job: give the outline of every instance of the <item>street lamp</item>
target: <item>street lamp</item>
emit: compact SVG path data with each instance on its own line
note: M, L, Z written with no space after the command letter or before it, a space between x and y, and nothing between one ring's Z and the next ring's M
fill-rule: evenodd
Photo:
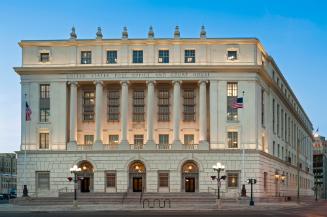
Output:
M225 180L226 178L226 176L220 176L220 172L224 171L225 169L225 165L224 165L219 162L217 162L217 164L212 166L213 170L217 172L217 177L215 176L211 176L212 180L217 180L217 204L219 208L221 206L220 195L220 190L221 180Z
M77 201L77 173L81 171L81 167L80 169L77 165L74 165L71 169L70 167L70 172L74 174L74 199L73 203L74 207L77 207L78 206Z
M257 180L254 178L250 178L247 180L248 184L251 184L251 196L249 205L252 206L254 206L253 193L253 185L256 184Z

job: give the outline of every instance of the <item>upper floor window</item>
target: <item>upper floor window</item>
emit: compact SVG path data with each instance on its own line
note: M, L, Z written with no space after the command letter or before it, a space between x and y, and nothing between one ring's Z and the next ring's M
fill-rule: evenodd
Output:
M167 134L159 134L159 144L162 145L168 145L169 143L169 135Z
M115 50L109 50L111 51L107 51L107 63L110 64L116 64L117 62L117 51Z
M272 119L273 131L274 135L276 133L275 128L275 99L273 99L272 104Z
M91 121L94 120L94 112L95 100L95 96L94 91L84 91L83 100L83 120L87 121Z
M49 98L49 93L50 85L48 84L40 84L40 97L41 99L48 98Z
M161 121L169 121L169 92L168 88L161 88L163 89L159 89L158 94L158 120Z
M39 108L39 114L40 122L49 122L50 110L50 97L49 93L50 85L48 84L40 84L40 91Z
M186 63L195 63L195 50L187 50L183 51L185 52L184 58L185 56L184 61Z
M227 51L227 59L230 60L237 60L238 59L237 52L236 50L231 50Z
M91 51L81 51L81 64L91 64L92 62L92 55Z
M117 135L109 135L109 145L118 145L119 141L119 136Z
M94 141L94 135L84 135L84 145L92 145Z
M40 133L39 136L39 149L49 149L49 133Z
M184 137L184 145L193 145L194 143L194 135L192 134L185 134Z
M45 63L45 62L49 62L49 58L50 56L49 52L43 52L41 53L40 54L40 62Z
M142 135L134 135L134 145L142 146L144 143L144 136Z
M169 50L159 50L158 61L160 63L169 63Z
M111 121L119 121L119 117L120 111L119 109L120 105L120 91L118 90L109 90L108 93L108 120Z
M133 121L144 121L144 90L134 90L133 95Z
M183 93L184 101L184 121L195 121L195 96L194 89L184 89L184 95Z
M228 148L238 148L238 132L229 132L227 133L228 135Z
M234 82L228 82L227 85L227 120L238 120L238 109L233 107L233 101L234 103L237 99L238 87L238 83Z
M143 50L133 50L133 63L143 63Z
M264 95L264 91L262 88L261 93L261 123L264 128L265 125L265 100Z

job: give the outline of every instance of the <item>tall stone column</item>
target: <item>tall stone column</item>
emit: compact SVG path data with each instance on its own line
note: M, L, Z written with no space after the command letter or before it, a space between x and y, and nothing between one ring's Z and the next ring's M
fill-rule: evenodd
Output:
M173 81L173 149L181 149L180 132L180 102L181 94L180 87L181 81Z
M203 80L201 81L199 81L199 137L200 149L206 149L208 148L207 133L207 109L206 90L206 85L207 81Z
M95 125L96 135L94 147L95 150L100 150L103 148L102 137L102 123L103 105L103 82L101 81L95 81L96 89L96 93L95 98L96 96L95 109Z
M154 107L154 81L147 81L147 144L146 149L150 149L155 147L154 146L153 125ZM153 147L149 147L152 146L153 146Z
M73 82L69 82L70 86L70 128L69 141L67 149L70 150L76 150L77 148L77 87L78 83L74 81Z
M209 88L210 94L210 148L217 148L218 144L218 81L216 80L211 80L210 83L210 90Z
M127 139L128 125L128 81L121 81L121 114L120 118L121 128L121 149L129 149L129 144Z

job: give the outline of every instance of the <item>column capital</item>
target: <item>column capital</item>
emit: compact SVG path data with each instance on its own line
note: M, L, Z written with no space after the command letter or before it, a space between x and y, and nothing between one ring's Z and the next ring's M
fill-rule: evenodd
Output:
M122 86L125 85L129 85L130 82L126 80L124 81L120 81L120 83Z
M178 83L179 85L182 84L182 81L178 80L173 80L172 83L174 85Z
M99 84L103 86L103 81L99 80L95 80L94 82L93 80L93 84L98 85Z
M150 80L146 81L147 86L148 85L151 84L155 85L156 83L157 82L153 80Z
M198 83L199 85L203 84L207 84L208 82L208 80L199 80Z
M68 81L67 83L70 85L78 86L78 82L76 81Z

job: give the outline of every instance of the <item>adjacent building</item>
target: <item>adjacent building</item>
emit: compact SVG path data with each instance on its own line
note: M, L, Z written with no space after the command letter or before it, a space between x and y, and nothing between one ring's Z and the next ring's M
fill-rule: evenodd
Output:
M206 38L206 30L202 27L199 38L180 38L180 28L176 27L173 38L155 38L151 27L145 39L132 39L128 37L128 30L124 28L121 39L104 39L100 27L94 39L78 39L74 27L68 40L23 40L19 44L22 49L22 65L14 69L21 79L22 132L21 149L18 153L18 194L22 194L22 186L26 184L31 196L43 196L56 195L64 188L73 189L73 184L67 181L72 166L77 165L81 168L79 186L80 192L203 192L214 191L218 184L210 178L215 174L211 166L219 162L224 165L227 178L222 184L222 197L239 197L243 183L248 178L257 178L257 183L254 187L255 196L261 197L313 195L312 144L312 125L300 103L273 59L268 54L257 38ZM25 112L27 106L32 112L30 121ZM241 157L243 148L245 152L244 165Z
M313 187L317 188L317 193L318 197L322 198L327 199L327 187L326 189L327 181L327 142L323 136L317 136L313 145L313 164L314 182L315 186Z
M17 169L17 165L16 154L12 153L0 153L0 194L9 194L15 192L16 192L16 183Z

